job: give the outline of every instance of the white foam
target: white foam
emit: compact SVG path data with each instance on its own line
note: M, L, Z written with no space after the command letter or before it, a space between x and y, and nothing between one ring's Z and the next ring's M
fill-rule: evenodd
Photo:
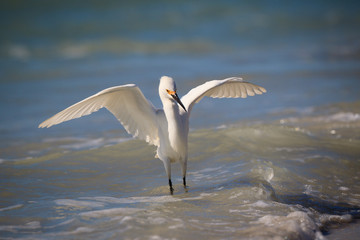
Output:
M342 215L334 215L324 214L320 216L320 222L325 225L326 224L330 222L343 223L348 223L352 221L352 216L350 214Z
M81 197L80 199L90 200L102 202L107 203L128 203L130 202L124 201L124 199L123 198L119 198L104 196L99 196L97 197Z
M305 191L303 191L304 194L309 195L310 195L316 191L313 191L312 185L310 185L306 184L305 186L304 184Z
M118 144L129 140L130 139L126 139L118 138L120 139L115 138L109 139L99 138L95 138L97 139L84 139L75 144L74 143L60 146L62 148L72 150L92 149L95 149L107 145L105 146L110 146Z
M79 227L75 229L76 230L71 231L55 233L49 234L49 236L64 236L80 234L85 233L90 233L94 231L94 229L93 228L85 227Z
M164 218L160 217L149 217L148 220L150 224L156 225L160 225L165 223L168 221Z
M118 198L102 196L98 196L100 197L85 197L80 199L94 200L99 202L108 203L115 203L119 204L124 203L122 204L139 203L159 203L174 202L181 201L181 199L175 198L171 196L154 196L138 197Z
M228 198L230 199L234 199L239 197L240 196L244 195L245 194L241 191L239 192L237 192L233 194Z
M89 197L85 197L79 198L81 200L64 199L60 199L54 201L58 205L78 207L103 207L107 204L125 204L148 203L152 203L150 204L159 203L167 203L172 202L187 201L203 199L205 197L216 196L216 193L201 193L200 195L192 197L181 198L177 198L172 196L167 195L163 196L153 196L135 197L119 198L104 196ZM133 207L129 209L134 209ZM121 211L121 208L118 209ZM122 208L125 209L127 208Z
M270 206L271 205L261 200L260 200L252 204L249 204L254 207L265 208Z
M144 202L157 203L161 203L174 202L181 201L181 199L175 198L171 196L158 196L160 197L154 196L156 197L135 197L129 198L137 202Z
M318 227L312 219L304 212L298 211L290 213L286 216L281 216L267 215L260 218L258 222L270 227L279 234L283 237L287 237L292 235L297 237L297 239L322 239L323 237Z
M74 222L75 219L70 219L68 220L67 220L63 222L50 226L46 226L43 228L50 229L51 229L66 225L71 224L73 222Z
M68 233L71 234L86 233L93 232L94 230L94 229L87 227L78 227L78 228L71 232Z
M333 122L353 122L360 121L360 115L359 113L345 112L341 112L330 115L316 117L308 119L316 122L328 123ZM292 123L297 123L301 121L301 119L300 118L290 117L288 118L279 120L281 124ZM331 134L335 134L337 132L335 132Z
M334 122L352 122L359 121L360 119L360 114L356 113L348 112L340 112L330 115L326 116L322 116L314 118L315 121L320 122L327 122L325 123ZM296 122L292 119L288 119L288 122Z
M72 142L60 145L59 147L64 149L71 150L77 150L94 149L105 146L110 146L118 144L132 139L130 138L83 138L69 137L66 137L62 138L48 138L43 141L46 142L50 143L63 142Z
M152 240L161 240L165 239L157 235L152 235L154 236L150 236L149 239Z
M346 122L350 122L359 121L360 119L360 114L356 113L346 112L341 112L332 115L327 118L328 121L335 121Z
M269 182L273 179L274 175L274 171L273 168L269 167L264 170L264 175L263 175L265 180L268 182Z
M75 137L59 137L57 138L47 138L43 139L43 142L46 143L50 143L66 141L80 141L84 139L85 138Z
M98 147L104 144L104 139L102 138L98 138L96 139L85 139L82 141L77 142L79 143L73 143L65 145L61 145L60 147L66 149L74 150L89 149L93 149Z
M143 210L144 209L136 208L113 208L109 209L92 211L91 211L80 213L80 216L84 217L88 217L95 218L111 216L116 215L123 215L132 214Z
M211 172L220 170L222 167L218 167L214 168L205 168L201 170L197 171L203 173L207 172Z
M25 205L21 204L15 204L17 205L8 206L10 207L0 208L0 212L3 211L11 210L23 207Z
M186 226L182 223L174 225L172 225L167 228L169 229L176 229L183 228Z
M200 195L196 197L190 197L182 199L184 200L196 200L203 199L205 197L211 197L219 195L216 193L201 193Z
M229 213L237 213L244 212L242 210L234 209L229 209Z
M100 202L88 201L83 201L68 199L59 199L54 202L58 205L66 206L77 207L104 207L105 204Z
M168 227L170 229L186 228L185 227L185 225L183 220L179 218L173 218L172 221L177 222L177 223Z
M129 216L122 216L120 221L118 222L122 224L123 223L125 223L133 219L133 217Z
M219 130L228 128L228 126L224 124L222 125L220 125L215 128L215 129Z
M338 188L340 189L338 190L343 191L349 191L350 189L348 187L342 186Z
M27 223L24 225L8 225L0 226L0 231L2 231L17 232L19 230L29 230L40 229L41 227L41 226L40 222L36 221L32 221L32 222Z
M226 170L219 171L223 168L221 167L215 167L213 168L205 168L198 171L190 172L187 174L191 175L193 181L200 181L206 179L206 180L210 180L214 178L216 176L224 176L228 174L230 172Z

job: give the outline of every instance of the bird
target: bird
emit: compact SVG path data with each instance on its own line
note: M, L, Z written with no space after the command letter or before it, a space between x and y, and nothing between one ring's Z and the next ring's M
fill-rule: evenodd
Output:
M240 77L232 77L221 80L214 80L208 81L192 89L180 99L177 93L177 88L173 78L166 76L161 76L158 91L163 107L162 109L155 108L151 102L147 100L138 86L134 84L129 84L111 87L103 90L65 109L39 124L38 128L48 128L52 126L69 120L78 118L95 112L102 108L109 110L118 120L129 134L157 147L155 158L159 158L163 162L168 180L169 190L172 195L174 190L171 178L171 164L176 162L180 163L182 174L183 186L187 190L186 178L188 155L188 146L189 118L195 104L205 97L218 98L244 98L258 94L266 93L266 89L260 86L245 81Z

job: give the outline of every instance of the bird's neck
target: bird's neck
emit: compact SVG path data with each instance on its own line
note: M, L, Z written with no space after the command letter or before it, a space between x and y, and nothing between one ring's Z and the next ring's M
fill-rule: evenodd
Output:
M178 104L177 104L173 102L168 102L164 104L164 109L165 115L167 119L168 125L169 140L172 147L178 152L187 152L187 145L188 127L186 121L186 117L180 114L179 108Z
M179 110L179 108L177 104L171 101L164 104L164 111L167 119L169 131L170 133L170 130L181 131L183 128L182 124L183 125L181 116Z

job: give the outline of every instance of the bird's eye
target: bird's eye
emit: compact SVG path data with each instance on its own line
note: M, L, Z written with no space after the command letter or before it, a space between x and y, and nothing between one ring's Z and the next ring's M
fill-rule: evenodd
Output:
M173 91L166 89L166 90L169 95L173 95L176 94L176 90L174 91Z

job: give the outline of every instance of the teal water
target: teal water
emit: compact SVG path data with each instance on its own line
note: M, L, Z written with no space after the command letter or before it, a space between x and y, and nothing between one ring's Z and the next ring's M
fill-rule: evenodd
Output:
M358 186L360 167L360 100L359 21L359 5L354 1L283 2L279 1L207 1L191 2L137 1L125 4L117 1L51 1L2 1L0 13L0 239L232 239L330 239L334 236L357 236L360 212L360 190ZM59 111L107 87L135 82L156 107L162 107L156 90L161 75L171 75L177 82L179 96L186 94L188 90L208 80L239 76L268 90L266 94L245 99L203 99L194 109L190 121L188 177L188 192L181 187L180 166L173 165L175 194L170 196L162 163L154 158L155 148L128 136L116 119L105 110L47 129L37 129L38 124Z

